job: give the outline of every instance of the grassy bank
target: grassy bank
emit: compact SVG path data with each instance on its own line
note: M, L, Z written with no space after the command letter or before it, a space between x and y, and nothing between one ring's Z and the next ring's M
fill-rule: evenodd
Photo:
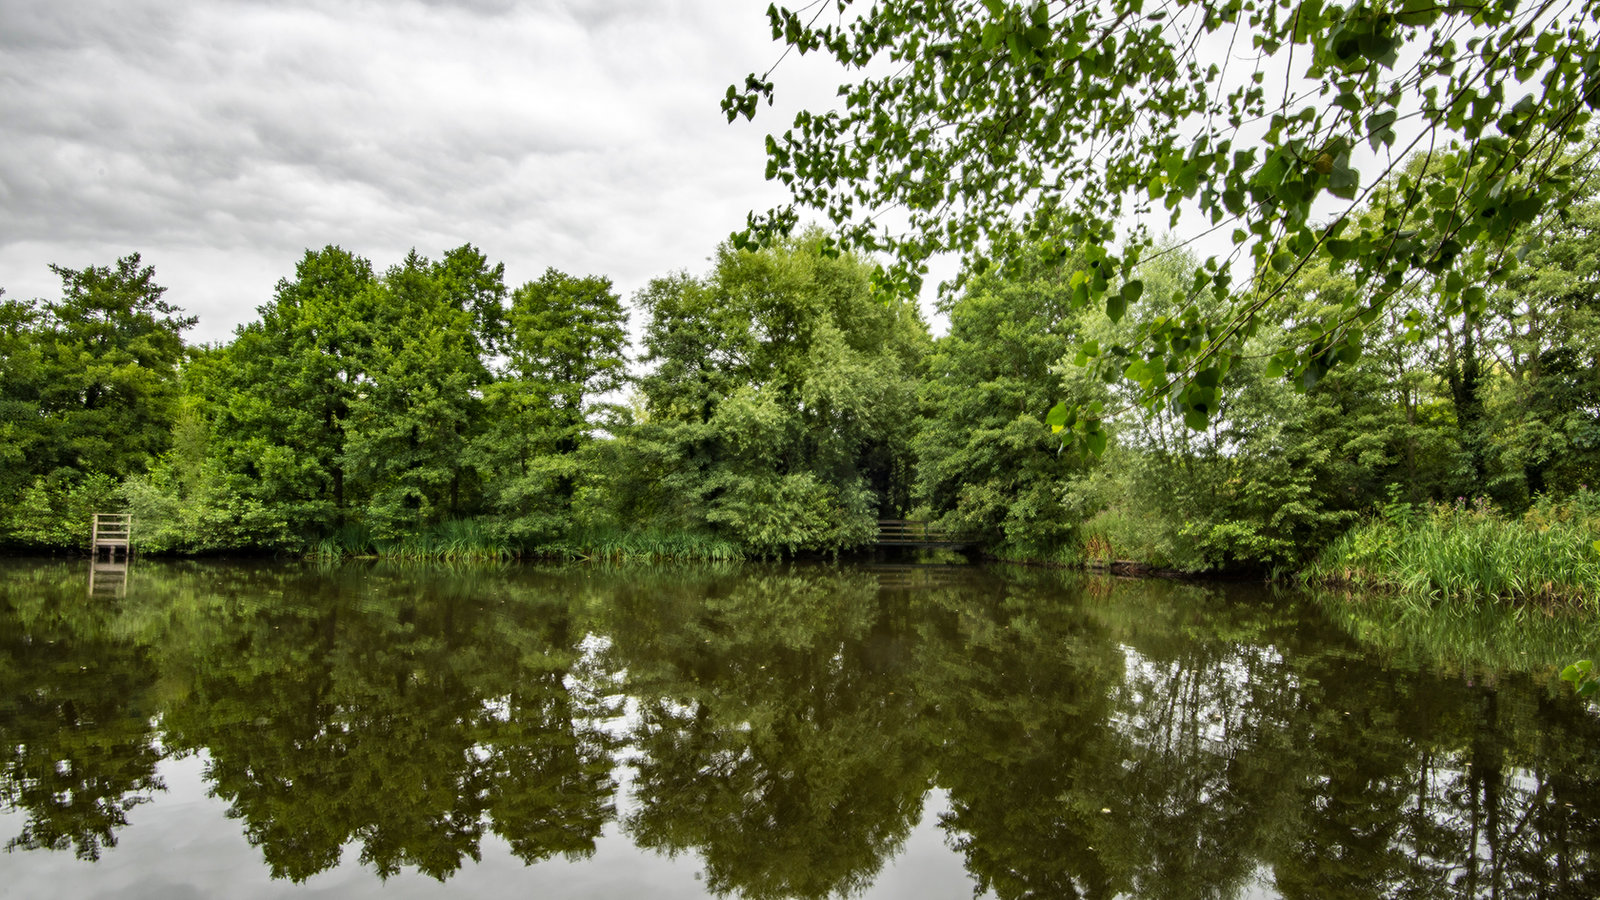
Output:
M729 561L747 556L736 543L706 534L672 531L629 531L621 529L584 529L550 542L517 542L481 520L462 519L447 521L396 540L377 540L365 527L348 526L313 546L309 555L318 559L369 557L394 560L433 560L451 562L485 562L533 559L592 560Z
M1495 601L1552 609L1561 607L1600 612L1600 495L1585 490L1562 502L1542 500L1521 517L1508 516L1486 504L1389 504L1380 516L1353 528L1323 550L1303 574L1312 583L1341 586L1393 597L1400 605L1429 606L1445 603L1475 605Z
M746 558L747 554L737 543L705 533L675 531L604 529L586 529L577 531L560 541L539 547L540 555L574 559L613 561L632 560L689 561L727 561Z

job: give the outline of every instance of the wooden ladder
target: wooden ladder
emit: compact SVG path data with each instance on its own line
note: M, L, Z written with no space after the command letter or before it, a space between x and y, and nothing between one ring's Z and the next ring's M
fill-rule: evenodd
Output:
M125 558L131 553L130 546L132 515L124 514L95 513L93 519L91 549L94 557L98 559L103 549L109 558L114 560L119 554Z

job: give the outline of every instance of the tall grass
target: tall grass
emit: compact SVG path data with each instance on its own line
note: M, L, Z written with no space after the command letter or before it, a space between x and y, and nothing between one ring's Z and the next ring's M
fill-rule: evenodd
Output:
M379 558L391 560L436 560L450 562L487 562L508 561L519 556L507 541L479 519L453 519L442 522L396 540L379 543L376 548Z
M388 560L432 560L452 562L486 562L511 560L518 556L517 550L480 520L457 519L442 522L396 540L379 541L375 538L368 527L359 523L347 524L333 534L311 544L306 555L319 560L333 560L354 557L376 557Z
M1600 612L1600 555L1594 544L1600 536L1600 496L1585 490L1562 502L1542 500L1521 517L1508 517L1485 503L1437 504L1414 508L1407 504L1390 504L1381 516L1357 526L1325 548L1305 574L1310 581L1387 593L1411 605L1431 605L1449 602L1473 605L1496 601L1553 608L1568 607Z
M316 560L334 560L350 557L372 556L377 554L377 549L374 543L370 529L361 523L350 523L341 527L333 534L311 544L307 555Z
M700 532L646 530L636 531L617 528L591 528L576 531L563 540L539 548L544 554L570 559L608 561L645 560L682 561L730 561L742 559L747 555L738 543Z
M353 523L312 544L306 554L313 559L329 561L355 557L374 557L391 561L501 562L524 558L550 558L574 561L736 561L748 556L738 543L703 533L675 531L631 531L618 528L595 528L576 531L556 541L527 545L506 537L492 522L472 519L448 520L395 540L377 540L365 526Z

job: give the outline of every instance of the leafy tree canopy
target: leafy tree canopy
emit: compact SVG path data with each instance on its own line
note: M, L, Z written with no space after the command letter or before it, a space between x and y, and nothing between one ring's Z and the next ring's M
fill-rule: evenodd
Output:
M1007 2L995 0L885 0L863 10L840 0L768 9L774 37L800 53L822 52L859 75L840 88L841 110L798 113L791 130L767 140L768 175L791 189L791 203L751 218L737 245L763 244L794 227L803 208L822 212L849 247L893 254L885 279L914 290L932 254L960 252L970 273L1007 263L1022 242L1043 242L1065 264L1071 247L1086 247L1069 265L1075 305L1100 307L1115 322L1144 292L1137 265L1157 246L1151 222L1198 215L1208 233L1232 234L1233 250L1206 258L1179 297L1181 312L1143 325L1133 348L1107 348L1127 362L1145 404L1167 401L1192 425L1203 428L1217 409L1216 389L1271 306L1313 259L1329 259L1360 287L1294 353L1284 373L1305 387L1359 351L1363 329L1378 322L1391 295L1424 284L1443 312L1476 315L1485 302L1484 285L1503 278L1527 249L1522 230L1561 202L1573 185L1573 148L1600 99L1596 1L1440 4L1429 0L1359 0L1347 6L1313 0L1219 0ZM730 88L722 107L731 120L774 97L771 71ZM1053 424L1083 426L1083 417L1061 408ZM1402 172L1404 160L1418 153L1430 161ZM1203 293L1221 312L1197 313Z

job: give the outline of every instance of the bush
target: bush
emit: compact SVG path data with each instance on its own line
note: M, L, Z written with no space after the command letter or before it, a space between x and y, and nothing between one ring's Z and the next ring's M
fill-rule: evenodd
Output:
M6 514L0 532L8 543L39 549L87 549L92 531L92 516L98 512L123 512L124 505L118 496L116 480L110 475L99 473L83 473L59 470L49 475L37 477L22 493L15 507Z

